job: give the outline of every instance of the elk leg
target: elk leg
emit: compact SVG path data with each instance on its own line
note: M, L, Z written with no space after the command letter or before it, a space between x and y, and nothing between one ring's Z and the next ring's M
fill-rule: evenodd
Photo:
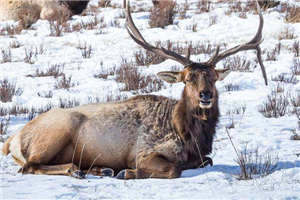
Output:
M21 172L24 174L30 174L49 175L63 175L81 179L85 177L85 176L84 172L80 170L77 166L71 163L67 164L55 165L41 165L37 164L31 165L26 165L18 171Z
M133 169L125 169L118 173L117 178L122 179L131 179L138 178L136 179L149 178L176 178L180 177L181 173L181 170L173 163L169 161L163 156L157 153L154 153L144 158L140 161L138 166L137 169L131 170Z

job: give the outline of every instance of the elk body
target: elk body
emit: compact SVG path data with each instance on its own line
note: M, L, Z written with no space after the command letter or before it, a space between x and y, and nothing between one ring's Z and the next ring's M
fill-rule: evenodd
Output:
M29 26L40 18L43 19L51 19L53 20L57 18L62 16L66 18L72 15L79 14L86 8L89 1L86 0L82 1L73 1L51 0L0 0L0 21L9 20L22 20Z
M263 23L263 18L257 3L260 19L260 23L256 36L248 43L240 45L220 53L218 47L215 54L208 62L196 63L189 59L189 53L184 57L163 48L155 47L146 42L132 21L129 2L126 2L126 28L134 41L146 49L163 57L175 60L185 66L184 70L179 72L160 72L157 76L170 83L183 82L185 86L181 99L177 101L166 97L150 95L134 97L126 101L110 103L86 105L69 109L54 109L37 117L31 121L18 133L10 137L3 146L3 154L11 153L15 161L20 165L22 173L68 175L76 177L83 177L85 173L92 173L98 175L112 175L118 171L117 178L129 179L140 178L174 178L179 177L184 169L203 167L208 164L212 165L212 161L207 155L211 152L213 139L219 115L218 100L218 95L215 84L217 80L223 79L229 72L225 70L219 71L215 69L216 63L226 57L243 50L256 49L259 62L263 70L265 81L267 81L261 60L259 44L261 43Z

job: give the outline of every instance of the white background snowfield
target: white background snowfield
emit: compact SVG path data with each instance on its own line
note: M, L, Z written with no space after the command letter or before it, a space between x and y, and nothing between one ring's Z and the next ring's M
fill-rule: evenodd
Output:
M127 181L110 178L89 177L82 180L64 176L24 175L17 173L19 168L10 157L0 156L0 199L159 199L300 199L300 156L300 141L289 139L294 134L299 133L298 120L291 104L287 107L286 115L278 118L266 118L259 110L277 85L284 87L283 95L297 96L300 92L300 77L295 75L293 84L271 80L283 73L291 77L295 54L292 49L295 42L300 40L300 23L285 23L285 12L280 12L281 6L263 11L265 22L263 33L264 41L261 46L264 51L263 57L268 77L269 85L265 86L259 65L257 65L255 51L242 52L236 55L250 62L250 72L233 72L224 80L216 84L219 92L221 114L211 156L214 162L214 166L201 169L185 170L180 178L170 180L158 179L132 180ZM24 91L13 97L12 102L0 103L1 108L10 108L16 105L38 109L50 104L59 105L59 99L75 100L81 104L115 98L119 95L131 97L143 91L123 91L125 85L115 81L115 74L105 78L95 78L94 75L106 70L118 69L123 58L135 61L134 53L140 49L129 36L124 26L125 19L120 0L112 0L117 7L97 8L97 18L104 20L91 30L82 29L78 31L66 32L60 37L50 36L49 21L40 20L27 29L11 37L0 35L0 49L7 50L13 41L21 44L19 48L11 48L11 62L0 62L0 80L8 79ZM165 42L169 40L183 45L187 40L195 43L208 41L212 44L227 43L227 48L249 41L256 32L259 20L254 10L246 13L246 17L242 17L237 11L228 15L229 3L213 3L210 13L197 13L197 0L187 0L189 6L185 18L176 13L174 24L163 28L150 28L148 23L152 2L148 0L132 0L131 3L134 7L133 19L146 39L153 44L157 41ZM258 148L261 154L268 153L278 158L276 169L270 175L262 177L258 175L250 180L238 180L240 168L236 161L237 157L226 132L226 127L230 127L234 123L234 128L228 129L233 142L239 152L247 147L249 152ZM69 89L56 89L55 85L60 78L48 77L32 77L27 75L34 75L37 69L44 71L54 64L60 65L67 78L71 76L74 86ZM138 67L141 73L154 76L158 71L183 68L175 61L168 60L158 64ZM1 136L0 149L9 135L14 134L28 122L28 118L26 114L15 116L11 115L10 124L6 135ZM171 85L165 83L162 89L152 93L179 99L184 85L180 83ZM32 57L32 63L24 63L25 49L34 49L36 48L45 50ZM76 24L94 19L95 12L82 16L75 16L67 23ZM267 53L273 51L280 41L281 50L275 61L267 60ZM92 48L91 58L83 58L80 46L86 44ZM206 61L210 55L192 55L191 59L195 61ZM292 39L280 38L287 29L295 35ZM299 2L292 0L283 1L299 7ZM0 29L8 25L15 22L0 22ZM239 89L232 91L227 90L230 83ZM183 7L185 0L177 0L179 7ZM236 114L235 110L246 108L244 112ZM222 69L224 62L220 62L216 67ZM98 0L93 0L89 5L96 5ZM192 30L192 25L196 25L196 30ZM8 117L2 115L1 120ZM52 98L46 98L48 93ZM215 23L210 22L215 19Z

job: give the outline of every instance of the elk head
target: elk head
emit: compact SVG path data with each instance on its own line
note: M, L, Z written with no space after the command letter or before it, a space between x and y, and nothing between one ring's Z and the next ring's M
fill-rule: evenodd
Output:
M230 49L224 51L220 53L218 46L214 55L206 62L197 63L190 60L190 50L189 48L185 57L162 47L154 47L145 40L133 22L130 11L130 5L129 1L124 1L126 5L126 27L129 34L134 41L145 49L165 58L174 60L180 63L184 66L184 70L180 72L165 71L157 74L163 80L170 83L182 82L185 83L185 93L188 97L187 99L192 107L199 107L202 109L208 109L212 107L217 98L217 93L215 84L217 80L222 80L229 74L229 70L216 70L215 68L217 63L223 59L238 52L253 49L257 50L257 56L263 75L266 86L267 84L267 79L265 69L261 57L261 50L259 46L262 41L263 17L258 2L256 1L260 21L259 24L258 30L254 38L247 43L239 45Z

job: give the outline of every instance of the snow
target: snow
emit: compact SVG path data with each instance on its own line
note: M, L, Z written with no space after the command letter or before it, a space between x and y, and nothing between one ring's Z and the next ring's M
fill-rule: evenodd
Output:
M265 24L263 32L264 41L261 45L262 49L273 50L278 43L278 35L288 27L294 30L296 39L281 41L282 49L277 61L264 61L268 77L269 86L265 86L261 73L260 67L253 68L253 72L233 72L224 80L216 84L219 91L221 116L211 156L214 162L214 166L201 169L185 170L180 178L169 180L158 179L132 180L125 181L112 178L102 178L90 176L86 179L82 180L62 176L24 175L17 173L19 168L13 161L11 156L5 157L0 154L0 199L157 199L300 199L300 158L295 155L300 153L299 141L290 140L293 130L299 131L297 117L291 113L279 118L265 118L258 110L277 83L270 79L282 73L291 73L291 67L294 55L290 50L294 41L299 41L300 31L300 23L288 24L284 22L284 14L278 12L276 8L264 12ZM23 45L19 48L12 49L12 62L0 64L0 80L7 79L15 82L17 86L23 89L23 94L13 97L13 102L7 103L0 102L1 107L8 108L16 105L39 108L51 103L57 105L60 98L74 98L83 104L88 102L88 97L106 99L107 95L119 95L122 84L115 82L113 77L106 79L94 79L94 74L101 71L100 63L103 62L103 69L108 69L114 66L119 67L122 59L134 60L134 53L139 47L132 40L124 28L124 19L119 17L122 10L118 8L106 8L99 11L98 16L99 20L103 15L108 26L103 30L104 34L99 34L99 30L82 30L78 32L66 33L61 37L49 37L49 25L47 21L40 20L32 26L32 30L23 30L22 34L11 37L5 36L0 36L0 48L7 49L11 41L18 41ZM174 24L163 29L155 28L150 29L148 24L149 12L139 12L133 13L133 18L146 40L152 43L159 40L164 41L169 40L184 43L185 41L202 42L209 41L213 44L227 43L230 47L248 41L255 33L258 23L258 16L248 12L246 19L239 18L237 14L225 15L228 4L218 4L218 8L209 13L197 14L195 10L197 0L189 1L190 7L186 19L181 19L177 16ZM225 130L233 118L236 127L228 130L236 147L240 150L247 144L248 149L254 149L258 147L261 152L269 151L278 155L278 165L275 172L267 176L255 178L251 180L237 180L240 168L236 162L236 155ZM25 75L34 74L36 69L45 69L54 64L64 64L64 71L67 77L71 75L77 85L69 90L55 89L56 79L52 77L32 78ZM162 90L153 93L179 99L184 86L181 82L173 85L167 84ZM149 74L155 74L160 71L171 70L172 66L182 67L174 61L168 60L160 64L147 67L140 67L143 72ZM34 56L34 64L24 64L24 48L39 47L41 44L45 50L45 54ZM28 121L25 117L20 116L11 118L8 134L12 135L22 128ZM77 47L85 42L93 47L92 56L88 59L83 59L80 51ZM284 84L285 90L294 95L300 93L300 81L296 84ZM225 112L245 105L246 109L245 114L229 116ZM132 0L132 4L147 10L151 7L151 1L142 0L136 2ZM245 57L253 63L255 56L255 52L249 51L236 54ZM54 96L49 99L38 97L37 92L46 92L51 90ZM239 86L240 90L229 92L225 90L225 85L231 83ZM82 20L89 20L89 16L75 16L72 22L76 24ZM209 16L218 16L216 25L209 26L208 22ZM191 55L194 61L208 59L207 55ZM120 27L112 27L109 23L116 18L120 23ZM193 32L186 27L197 23L197 32ZM132 92L120 92L128 96L134 96ZM300 6L299 1L285 1ZM0 27L5 25L12 22L0 22ZM183 4L186 0L177 0L177 4ZM113 0L115 4L121 5L121 1ZM217 68L222 68L223 64L219 63ZM0 148L4 145L0 141Z

